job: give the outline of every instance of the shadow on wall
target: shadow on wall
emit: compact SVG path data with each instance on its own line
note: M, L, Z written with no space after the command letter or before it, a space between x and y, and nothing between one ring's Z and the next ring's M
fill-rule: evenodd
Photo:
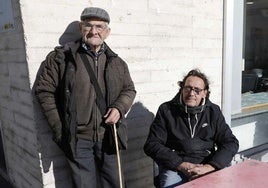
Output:
M63 45L69 42L79 40L77 39L81 38L80 32L79 29L79 21L73 21L73 22L69 24L63 34L59 39L59 44L62 45Z
M141 104L143 103L137 102L132 107L127 115L128 127L128 149L122 152L123 167L126 183L128 188L135 187L153 187L152 160L143 153L143 146L148 134L150 125L154 118L154 114ZM42 164L42 168L46 181L45 183L52 187L54 183L56 188L71 188L72 186L70 172L67 161L63 153L52 140L52 132L41 110L41 108L34 94L36 88L37 80L44 66L43 62L39 68L32 90L32 92L34 103L37 135L39 141ZM78 20L70 23L63 34L59 39L59 43L63 45L74 40L79 39L80 35L79 33ZM52 172L54 176L50 176Z
M37 131L37 137L39 141L41 157L42 165L44 176L50 177L53 170L54 179L49 179L48 182L42 182L48 184L51 182L55 183L55 188L62 188L60 187L71 188L72 186L70 171L67 161L63 153L59 148L56 143L54 143L52 139L53 134L48 124L46 119L43 114L40 106L35 95L36 83L39 76L43 69L44 65L45 64L41 63L32 89L33 100L36 114L35 115ZM69 42L77 40L80 38L79 25L79 21L72 21L67 27L64 32L59 39L59 45L63 45Z
M40 149L42 168L44 177L53 177L54 179L43 178L47 180L47 182L42 182L45 184L49 184L50 182L55 183L55 188L59 188L63 187L68 188L72 188L72 184L71 180L70 171L68 167L67 161L63 153L52 139L53 135L52 130L51 130L43 113L42 112L41 107L35 95L37 80L44 66L43 62L39 68L32 90L32 94L33 98L35 113L36 126L38 143L40 147ZM52 170L54 177L50 175Z
M143 148L145 141L146 141L150 126L155 115L151 112L139 102L132 105L131 111L127 114L128 126L128 149L122 152L123 168L125 176L126 184L128 188L144 187L151 188L153 184L153 176L152 169L153 171L152 163L153 165L152 159L145 155Z

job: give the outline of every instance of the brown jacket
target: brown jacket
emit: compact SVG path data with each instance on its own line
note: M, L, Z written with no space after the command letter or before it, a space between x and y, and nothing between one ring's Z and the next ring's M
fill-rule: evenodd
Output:
M78 42L68 44L63 47L56 47L55 50L48 54L45 61L43 62L44 67L39 77L36 89L36 93L42 108L54 133L54 139L65 152L68 156L75 148L77 128L77 105L75 81L77 68L78 53L83 53L81 50L81 41L76 41ZM135 88L126 63L105 44L106 67L104 71L104 76L106 100L107 107L114 107L118 109L124 121L124 116L131 106L136 94Z

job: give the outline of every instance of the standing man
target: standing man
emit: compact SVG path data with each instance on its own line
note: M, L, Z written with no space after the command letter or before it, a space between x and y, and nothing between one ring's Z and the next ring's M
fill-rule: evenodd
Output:
M149 134L146 142L144 148L145 153L153 159L159 165L159 183L161 188L174 187L193 179L228 166L234 156L238 150L238 141L225 121L224 117L219 107L209 100L210 91L209 90L209 82L205 74L196 69L189 72L183 79L180 83L179 81L180 89L176 96L171 100L162 104L159 108L155 118L151 126Z
M117 54L112 51L104 41L109 36L110 32L109 24L110 20L109 14L103 9L95 7L89 7L82 11L80 25L81 39L56 48L47 56L44 62L44 68L38 80L36 91L37 96L48 122L52 129L54 134L53 138L66 155L72 171L73 184L75 188L96 188L96 171L98 171L101 187L106 188L114 188L119 187L119 183L117 160L116 154L113 148L109 144L109 137L112 124L117 124L119 140L126 145L125 115L130 108L134 100L136 93L127 65ZM95 85L99 85L104 101L104 105L99 105L100 92L96 94ZM98 83L93 84L92 74L85 69L88 65L91 67Z

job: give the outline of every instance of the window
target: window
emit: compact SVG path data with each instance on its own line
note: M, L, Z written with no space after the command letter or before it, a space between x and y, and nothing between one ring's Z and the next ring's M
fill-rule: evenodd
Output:
M244 58L245 60L244 65L244 69L242 72L242 109L249 109L257 106L264 107L268 107L268 43L268 0L247 0L245 7L245 39L244 43L245 45Z

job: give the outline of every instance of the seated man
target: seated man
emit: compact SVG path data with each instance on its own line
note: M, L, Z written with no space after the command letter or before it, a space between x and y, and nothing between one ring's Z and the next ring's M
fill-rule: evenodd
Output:
M177 95L170 101L163 103L159 108L155 118L151 126L147 140L144 146L145 153L153 159L159 165L159 183L161 188L168 187L172 187L176 186L203 175L228 166L239 147L238 141L225 121L224 117L219 107L209 100L209 83L207 77L200 70L195 69L190 71L179 84L180 89Z

